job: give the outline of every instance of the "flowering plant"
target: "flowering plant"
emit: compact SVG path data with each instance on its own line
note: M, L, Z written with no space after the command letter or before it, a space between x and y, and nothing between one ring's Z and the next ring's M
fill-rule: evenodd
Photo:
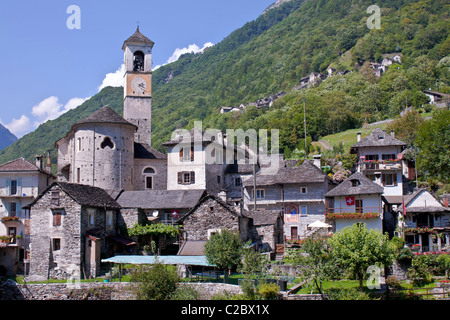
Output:
M2 222L11 221L18 221L20 218L16 216L12 217L8 216L6 217L2 217Z
M343 212L341 213L328 213L327 212L326 217L331 220L342 219L365 219L376 218L380 217L380 213L377 212L363 213Z

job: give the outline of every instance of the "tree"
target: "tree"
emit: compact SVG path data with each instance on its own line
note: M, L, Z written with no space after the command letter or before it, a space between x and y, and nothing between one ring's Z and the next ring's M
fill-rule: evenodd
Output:
M418 169L429 178L437 178L443 182L447 182L450 181L450 148L448 147L450 144L450 110L443 110L434 111L432 120L427 121L419 127L416 140L416 146L418 147L419 151L417 162Z
M391 264L394 257L395 251L388 239L388 235L372 229L370 231L365 224L358 223L344 228L335 234L329 241L332 256L336 259L337 263L347 270L359 280L360 291L363 291L363 282L367 269L371 266L381 266Z
M132 275L132 282L136 283L135 290L138 300L166 300L170 299L172 294L176 291L180 279L174 266L167 266L158 261L156 261L151 267L143 266L136 269Z
M418 129L425 121L421 115L415 110L411 110L413 111L408 112L402 117L395 119L392 123L388 124L387 128L386 128L388 132L392 130L395 132L395 136L400 140L406 142L408 146L414 145Z
M204 251L208 262L218 267L219 269L231 271L231 269L239 265L240 265L243 247L243 243L240 238L238 234L225 229L219 232L212 235L210 239L206 242Z
M339 270L334 262L325 238L316 236L306 239L302 247L303 250L295 250L294 252L290 252L286 258L286 262L291 263L297 266L297 269L300 273L307 281L311 286L313 290L315 286L322 295L323 293L322 283L333 276Z

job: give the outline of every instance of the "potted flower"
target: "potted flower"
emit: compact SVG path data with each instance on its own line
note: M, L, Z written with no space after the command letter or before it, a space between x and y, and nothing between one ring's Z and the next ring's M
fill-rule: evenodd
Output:
M411 251L416 252L420 251L421 245L419 244L415 244L411 246Z

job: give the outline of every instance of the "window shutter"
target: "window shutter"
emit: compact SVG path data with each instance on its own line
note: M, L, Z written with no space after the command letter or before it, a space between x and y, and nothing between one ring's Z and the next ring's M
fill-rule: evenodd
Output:
M10 180L8 177L5 181L6 195L10 195Z
M19 200L16 204L16 216L20 218L22 218L21 209L21 204Z
M386 176L384 173L382 176L382 185L385 186L386 184Z
M22 195L22 178L18 178L17 181L17 193L18 195Z
M182 172L178 172L178 184L182 184L183 182Z
M191 162L192 161L194 161L194 146L191 146L190 155Z
M192 171L190 173L190 177L191 179L190 180L191 184L195 184L195 173L196 172Z
M397 175L395 172L393 175L393 180L394 186L397 186Z
M180 161L183 161L183 147L180 147L179 153Z

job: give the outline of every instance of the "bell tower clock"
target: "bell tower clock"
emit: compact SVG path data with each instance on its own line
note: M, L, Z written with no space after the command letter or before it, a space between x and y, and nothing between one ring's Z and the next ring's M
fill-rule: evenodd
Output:
M154 43L140 32L138 26L136 32L123 43L125 69L124 84L124 118L138 127L135 133L135 142L151 145L151 87L152 89L151 80L151 56Z

